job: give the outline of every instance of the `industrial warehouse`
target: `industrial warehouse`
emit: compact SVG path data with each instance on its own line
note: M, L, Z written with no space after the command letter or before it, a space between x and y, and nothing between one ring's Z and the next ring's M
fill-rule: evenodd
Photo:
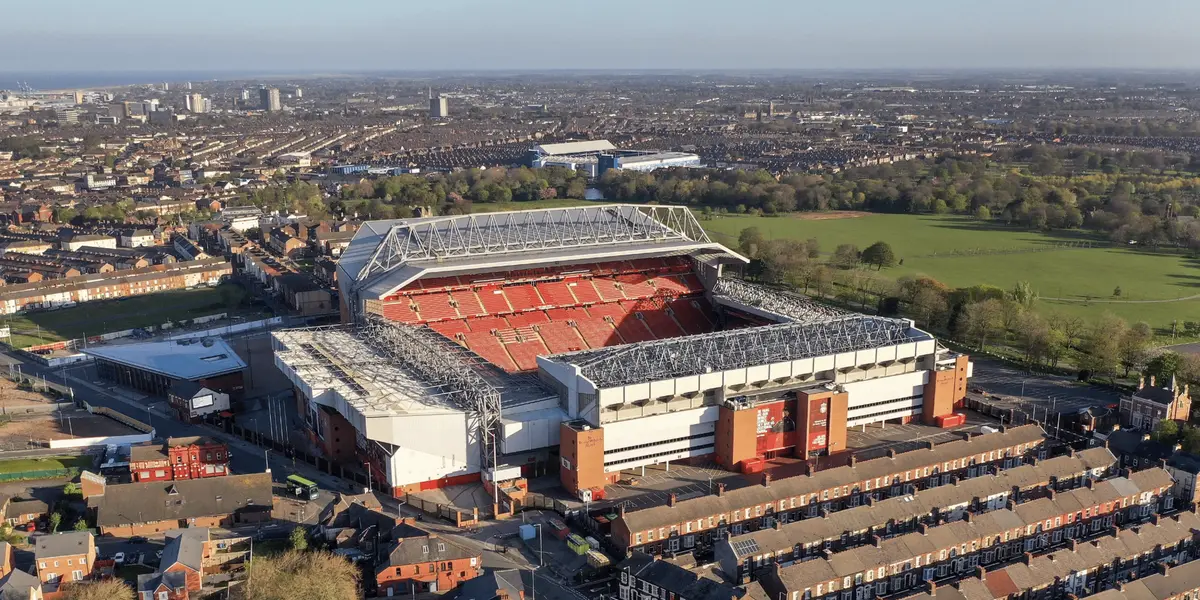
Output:
M274 332L275 363L292 382L314 438L329 457L367 462L375 482L396 494L471 482L508 479L529 465L555 465L567 490L586 501L618 479L622 470L708 456L729 470L752 471L773 456L808 458L845 451L847 427L883 422L944 424L965 394L972 366L966 356L949 351L910 321L849 313L723 276L724 266L748 263L746 258L710 239L688 208L665 206L607 205L369 222L359 229L338 263L343 325ZM1041 440L1040 431L1020 439L1021 451Z
M567 167L593 178L602 175L610 169L622 170L649 171L662 168L679 167L701 167L701 160L699 156L691 153L651 150L641 150L619 149L607 140L591 140L544 144L536 146L528 151L525 158L526 165L534 168L554 166Z

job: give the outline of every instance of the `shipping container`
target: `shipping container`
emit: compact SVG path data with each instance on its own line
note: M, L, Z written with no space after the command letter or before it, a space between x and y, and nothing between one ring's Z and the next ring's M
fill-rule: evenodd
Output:
M567 536L566 541L569 548L578 555L584 555L591 549L587 541L575 534L571 534Z
M519 535L522 540L529 540L534 539L537 535L537 527L530 524L522 524L519 528Z
M590 566L596 569L600 569L611 565L611 560L604 554L595 550L587 552L587 560Z
M566 525L560 520L552 518L548 522L551 531L559 540L565 540L570 532Z

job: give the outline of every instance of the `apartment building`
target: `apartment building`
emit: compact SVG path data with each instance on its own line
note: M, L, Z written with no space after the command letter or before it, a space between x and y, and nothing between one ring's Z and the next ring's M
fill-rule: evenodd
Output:
M926 581L966 573L1033 552L1043 552L1074 540L1078 543L1121 524L1145 521L1160 509L1173 508L1170 476L1162 469L1151 469L1062 494L976 516L968 512L965 519L936 527L920 526L917 532L884 540L877 537L868 545L785 566L775 563L761 577L762 587L773 597L822 599L843 598L848 592L861 599L869 593L881 595L913 590ZM1022 584L1013 593L1027 587Z
M968 513L976 515L1009 507L1009 501L1019 504L1080 488L1106 476L1117 460L1106 448L1096 448L1002 471L996 475L979 477L910 494L876 501L869 496L867 504L818 517L795 520L796 513L784 510L762 520L755 531L733 536L716 544L714 553L719 569L731 581L743 583L754 578L755 574L774 562L785 564L814 558L827 551L838 552L871 542L874 537L885 539L914 532L921 525L930 527L964 519Z
M852 459L849 465L772 482L765 477L765 485L726 491L718 484L717 494L680 502L671 497L668 505L627 513L622 510L612 526L612 540L622 551L637 549L653 554L711 547L714 541L743 533L764 517L787 511L811 517L865 504L867 497L879 500L986 474L1022 465L1027 458L1043 452L1043 431L1037 425L1026 425L904 453L861 462Z

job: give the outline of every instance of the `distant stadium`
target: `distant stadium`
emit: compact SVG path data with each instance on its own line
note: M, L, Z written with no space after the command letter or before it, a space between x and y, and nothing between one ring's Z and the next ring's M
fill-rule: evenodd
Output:
M615 169L650 171L661 168L676 167L701 167L701 160L697 154L651 150L621 150L606 140L595 140L545 144L536 146L528 151L525 162L530 167L560 166L570 168L592 177L598 177L608 170Z
M845 450L847 427L884 421L942 423L965 394L971 367L967 357L950 352L910 321L849 313L722 276L724 266L746 263L748 259L709 239L688 208L666 206L604 205L596 206L371 222L364 224L338 262L343 326L276 331L275 362L292 382L314 438L332 460L370 464L374 481L397 494L512 475L538 466L558 469L565 488L585 499L616 480L623 469L706 456L731 469L751 469L774 456L813 457Z

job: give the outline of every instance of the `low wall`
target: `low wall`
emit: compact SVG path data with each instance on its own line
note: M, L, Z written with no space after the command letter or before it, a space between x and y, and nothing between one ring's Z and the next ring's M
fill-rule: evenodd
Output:
M51 449L67 448L74 448L96 446L106 446L110 445L125 446L150 442L154 437L153 431L146 433L133 435L98 437L64 439L62 440L49 440L48 445Z
M185 333L172 336L166 339L173 340L190 339L229 335L231 334L276 326L282 324L284 320L282 317L272 317L272 318L246 322L207 330Z

